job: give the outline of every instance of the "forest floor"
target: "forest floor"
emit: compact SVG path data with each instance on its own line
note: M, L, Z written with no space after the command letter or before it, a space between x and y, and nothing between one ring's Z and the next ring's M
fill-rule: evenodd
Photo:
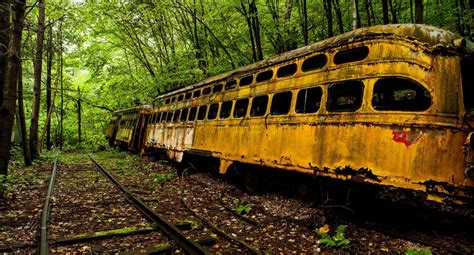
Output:
M124 186L175 225L186 224L190 226L182 232L195 239L208 236L218 240L211 246L205 246L209 251L220 254L235 253L247 254L256 251L267 253L366 253L409 254L444 253L449 251L397 238L330 215L331 211L317 206L313 202L297 199L287 194L273 193L248 194L240 185L221 177L204 172L187 173L178 176L175 168L166 161L157 161L150 157L142 157L112 150L93 153L94 158L114 175ZM63 152L60 157L55 191L51 206L50 227L51 253L62 254L67 252L88 254L99 253L136 252L166 244L170 240L158 231L153 231L153 227L94 167L85 153L77 152ZM54 153L49 153L33 167L25 168L17 166L13 167L11 178L3 186L3 196L0 200L0 249L24 244L28 248L16 249L15 253L34 253L37 248L38 230L40 215L49 180ZM128 236L118 236L65 245L53 245L61 240L107 233L128 232ZM474 252L474 245L468 238L464 252ZM173 253L180 252L176 248Z

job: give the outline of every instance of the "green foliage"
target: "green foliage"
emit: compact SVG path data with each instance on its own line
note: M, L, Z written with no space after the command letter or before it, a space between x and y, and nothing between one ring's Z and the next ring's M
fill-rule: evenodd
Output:
M196 221L187 219L182 221L184 223L190 224L191 225L191 229L194 229L198 227L198 223Z
M233 205L234 203L236 213L240 215L245 215L249 214L251 210L253 205L250 203L249 203L242 201L238 200L240 199L236 199L233 201Z
M175 178L175 175L172 173L154 173L149 175L151 177L152 177L154 182L159 182L157 183L163 184L170 181Z
M329 247L341 249L345 249L349 248L350 240L346 238L344 234L346 227L346 225L339 225L336 229L335 234L331 236L329 233L329 228L326 224L324 227L317 229L313 230L320 236L319 244L323 244Z
M431 255L432 253L430 249L428 248L410 248L403 254L408 255Z

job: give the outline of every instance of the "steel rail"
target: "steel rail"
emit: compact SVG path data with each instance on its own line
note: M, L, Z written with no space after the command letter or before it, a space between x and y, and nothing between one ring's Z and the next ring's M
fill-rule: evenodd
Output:
M203 247L196 242L188 239L181 231L152 209L126 189L122 185L103 167L92 157L90 153L87 153L89 157L94 163L97 167L99 171L111 181L116 188L122 192L126 199L136 206L149 220L156 224L156 226L168 236L178 243L184 250L190 254L209 254Z
M40 229L40 241L39 245L40 255L45 255L49 254L48 239L48 222L49 214L50 200L52 196L54 190L54 186L57 172L57 163L59 156L59 152L54 159L53 167L50 180L46 197L44 202L41 216Z

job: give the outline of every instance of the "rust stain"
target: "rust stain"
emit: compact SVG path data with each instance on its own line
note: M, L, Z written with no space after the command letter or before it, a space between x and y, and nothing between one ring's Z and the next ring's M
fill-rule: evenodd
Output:
M399 130L392 130L393 137L392 140L394 140L396 142L405 144L407 147L407 148L412 145L417 143L420 138L422 137L422 133L420 132L414 132Z

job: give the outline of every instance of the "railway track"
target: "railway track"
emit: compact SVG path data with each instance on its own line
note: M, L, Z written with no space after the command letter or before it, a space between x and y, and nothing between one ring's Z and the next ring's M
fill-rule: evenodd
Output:
M87 154L99 172L106 177L115 188L120 191L124 198L137 209L138 209L145 218L153 223L155 227L151 229L151 231L158 231L162 233L172 240L170 241L171 247L176 245L182 248L186 253L193 254L206 254L210 253L197 242L187 238L179 228L171 223L153 210L142 201L124 187L101 165L89 154ZM44 203L41 218L39 242L38 248L40 255L49 254L50 246L52 242L55 246L60 245L65 245L69 243L73 243L79 241L88 241L80 238L75 238L59 240L51 240L50 235L49 223L50 210L51 200L55 186L55 182L57 178L58 160L59 154L54 161L51 177L49 182L48 191ZM213 243L208 239L200 239L200 243ZM32 245L27 244L22 247L28 247ZM22 248L21 245L15 248Z

